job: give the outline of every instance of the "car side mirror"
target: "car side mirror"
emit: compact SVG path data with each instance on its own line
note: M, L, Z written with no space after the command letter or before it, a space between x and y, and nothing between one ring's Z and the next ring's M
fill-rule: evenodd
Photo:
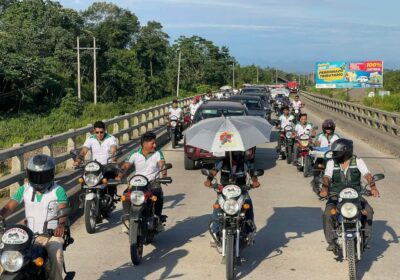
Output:
M203 168L202 167L201 172L204 176L210 176L210 170L206 169L207 168Z
M383 174L375 174L374 176L373 174L373 179L375 182L381 180L385 178L385 175Z
M264 174L264 170L260 169L256 169L258 170L255 170L254 175L258 177L265 175Z

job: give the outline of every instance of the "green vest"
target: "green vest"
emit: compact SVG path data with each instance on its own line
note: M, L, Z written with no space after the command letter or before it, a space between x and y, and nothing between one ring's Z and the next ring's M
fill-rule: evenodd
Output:
M359 192L361 191L361 173L358 169L356 160L357 156L353 155L350 161L350 163L345 175L339 164L335 163L334 168L332 179L332 183L329 191L338 193L342 190L347 187L353 188Z

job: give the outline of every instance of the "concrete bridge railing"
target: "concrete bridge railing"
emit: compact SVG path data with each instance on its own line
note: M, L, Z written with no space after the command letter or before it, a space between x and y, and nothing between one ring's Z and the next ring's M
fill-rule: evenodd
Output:
M38 151L55 157L56 164L65 163L65 168L72 168L73 161L69 152L74 149L78 148L77 142L77 138L80 137L84 139L90 135L93 128L93 124L89 124L85 127L75 129L71 129L64 133L44 136L43 139L28 143L23 144L17 143L11 148L0 151L0 161L11 161L11 173L0 178L0 190L5 191L5 188L10 189L10 196L19 185L23 183L25 176L25 166L28 155ZM118 139L120 144L125 143L138 138L141 134L158 128L164 125L165 119L164 115L168 110L171 103L166 103L161 105L115 117L104 121L109 131ZM187 106L193 97L179 99L179 107ZM55 148L60 149L61 145L66 152L56 155Z

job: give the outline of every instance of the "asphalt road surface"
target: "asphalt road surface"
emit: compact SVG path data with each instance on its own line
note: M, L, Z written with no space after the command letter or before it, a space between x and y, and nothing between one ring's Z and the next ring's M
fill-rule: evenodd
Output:
M120 214L122 209L120 203L108 222L98 225L97 233L91 235L86 232L82 216L72 226L72 232L75 242L65 254L67 269L76 272L76 279L136 279L225 279L225 267L221 263L221 256L214 248L210 247L210 238L207 229L216 195L213 190L203 187L204 177L199 170L185 171L183 167L183 152L181 147L173 151L169 145L163 148L167 161L173 163L173 169L169 170L169 175L173 177L174 182L164 188L165 197L164 214L169 216L165 231L156 236L154 244L145 247L142 265L135 267L130 262L128 235L121 232ZM324 205L311 190L310 178L306 178L291 165L278 159L274 149L276 142L271 142L257 147L256 167L265 169L264 177L260 177L261 188L251 191L254 207L256 224L258 228L255 245L244 250L243 255L245 261L238 269L238 279L330 279L334 280L347 279L347 264L337 261L332 253L325 250L326 244L322 230L322 213ZM398 236L400 232L400 206L399 199L400 161L387 154L380 152L353 136L355 143L355 153L365 159L372 173L385 173L386 179L377 184L381 194L380 199L368 198L375 211L372 247L367 250L358 266L359 279L399 279L400 269L398 265L400 254ZM310 121L321 126L322 119L310 114ZM336 131L343 137L351 137L339 129ZM277 140L275 132L271 141Z

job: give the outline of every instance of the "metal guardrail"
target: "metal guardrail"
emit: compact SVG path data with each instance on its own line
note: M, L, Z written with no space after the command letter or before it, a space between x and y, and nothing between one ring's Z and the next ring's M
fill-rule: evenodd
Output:
M313 104L346 117L353 120L357 121L366 126L383 132L394 137L400 141L400 114L392 113L349 102L339 100L303 91L301 91L301 94L306 103L309 102Z
M25 177L24 167L25 169L25 154L34 151L41 150L42 153L54 156L54 145L62 142L67 143L66 148L67 152L54 157L57 164L66 162L66 168L72 168L73 163L69 151L73 150L77 148L77 137L82 136L90 136L93 128L93 124L89 124L85 127L77 129L71 129L67 132L55 135L48 135L43 137L43 139L24 144L14 144L12 148L7 149L0 151L0 161L11 159L11 173L0 178L0 190L14 185L14 189L20 184L22 184ZM172 103L170 102L161 105L115 117L108 120L103 120L108 128L112 127L113 134L119 141L119 143L125 143L138 138L142 134L164 125L165 121L165 114ZM179 100L179 107L187 106L193 97L189 97Z

